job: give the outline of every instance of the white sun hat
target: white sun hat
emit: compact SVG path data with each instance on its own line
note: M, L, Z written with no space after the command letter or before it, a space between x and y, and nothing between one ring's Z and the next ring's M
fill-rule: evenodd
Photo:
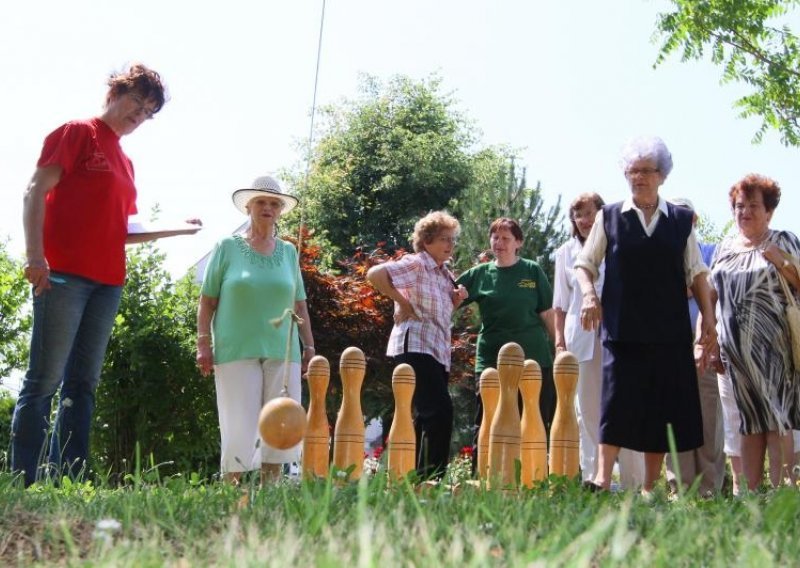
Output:
M242 189L235 190L232 195L232 199L236 208L244 214L248 214L246 206L253 198L266 195L277 197L283 202L284 206L281 213L284 214L292 210L298 203L298 199L290 194L284 193L278 181L272 177L267 175L258 177L252 182L251 187Z

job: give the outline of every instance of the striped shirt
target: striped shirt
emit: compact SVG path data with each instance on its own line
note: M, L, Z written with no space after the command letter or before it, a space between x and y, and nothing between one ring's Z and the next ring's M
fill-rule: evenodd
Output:
M430 354L449 371L451 358L451 318L453 309L452 294L454 287L451 273L443 266L439 266L428 253L424 252L406 255L397 261L386 263L386 269L393 286L409 301L420 319L416 320L410 319L393 326L387 349L387 355L394 356L407 352ZM395 302L395 312L400 308Z

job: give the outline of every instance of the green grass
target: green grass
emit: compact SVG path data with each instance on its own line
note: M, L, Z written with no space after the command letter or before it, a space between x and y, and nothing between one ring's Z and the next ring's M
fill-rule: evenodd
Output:
M177 477L163 480L131 479L128 486L115 488L65 482L59 487L49 484L23 490L9 474L0 474L0 564L7 566L51 565L128 566L442 566L732 566L786 566L800 563L800 492L790 487L733 500L724 496L704 501L689 493L673 501L660 491L651 502L631 494L588 494L575 482L552 478L535 489L509 493L464 487L454 492L443 486L420 489L405 482L388 488L384 477L364 478L361 482L339 485L327 480L300 483L287 481L260 489L254 484L238 487Z

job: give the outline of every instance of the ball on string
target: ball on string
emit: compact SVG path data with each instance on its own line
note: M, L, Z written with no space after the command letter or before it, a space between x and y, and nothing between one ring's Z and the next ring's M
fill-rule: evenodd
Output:
M302 441L307 425L306 413L301 405L291 398L283 396L271 400L265 404L260 413L259 420L259 431L263 441L273 448L284 450L291 448Z

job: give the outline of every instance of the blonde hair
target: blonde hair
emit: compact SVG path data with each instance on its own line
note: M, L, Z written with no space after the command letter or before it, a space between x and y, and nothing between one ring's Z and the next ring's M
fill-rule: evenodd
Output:
M415 252L421 252L425 250L424 245L431 243L436 236L443 230L453 230L456 236L460 231L460 225L457 219L445 211L434 211L426 215L417 221L415 225L412 240L413 248Z

